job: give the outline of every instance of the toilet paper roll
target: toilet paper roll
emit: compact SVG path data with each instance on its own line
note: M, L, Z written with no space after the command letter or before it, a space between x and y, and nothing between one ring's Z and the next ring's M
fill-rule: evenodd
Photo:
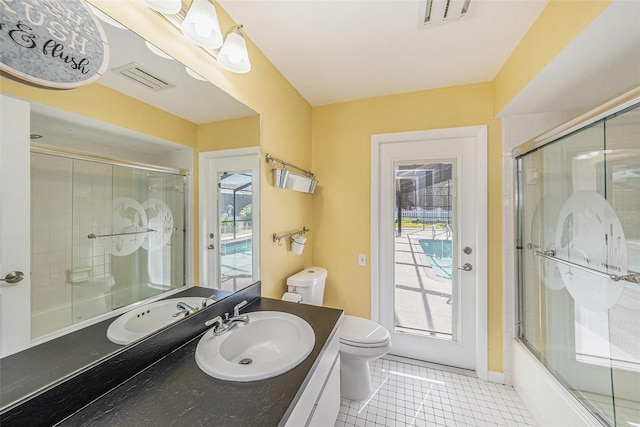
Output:
M302 297L301 295L296 293L290 292L286 292L283 296L281 300L286 301L298 303L301 301Z

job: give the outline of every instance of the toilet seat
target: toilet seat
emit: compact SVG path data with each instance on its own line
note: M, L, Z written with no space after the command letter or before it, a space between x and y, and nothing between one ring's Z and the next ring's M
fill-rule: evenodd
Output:
M378 348L387 346L390 340L390 334L385 328L373 321L360 317L345 315L341 324L339 332L341 344L362 348Z

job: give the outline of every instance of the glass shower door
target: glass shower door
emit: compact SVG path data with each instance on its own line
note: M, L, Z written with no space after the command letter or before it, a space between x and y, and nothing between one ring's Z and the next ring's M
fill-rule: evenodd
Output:
M519 337L550 371L606 426L640 426L640 286L632 277L640 272L640 109L636 108L604 119L517 158L518 186Z
M81 322L185 285L184 241L185 235L185 178L179 174L68 157L63 155L31 153L31 207L32 213L31 236L32 251L31 338L35 339L63 330Z
M521 284L520 291L520 336L528 347L569 390L605 422L612 425L613 403L611 369L608 359L610 348L608 336L601 333L599 318L607 315L606 297L607 289L601 288L597 276L591 277L588 272L561 264L554 258L561 258L577 264L587 264L590 257L594 261L602 255L605 243L601 236L592 235L591 231L602 231L595 226L597 213L584 208L591 205L598 209L605 200L602 167L604 156L602 148L603 122L562 139L520 158L518 171L520 200L519 218L521 238L520 263ZM594 344L603 357L600 364L585 363L580 357L585 338L599 340Z
M627 265L626 273L640 273L640 108L630 111L606 121L605 146L607 170L606 177L607 199L613 208L624 232L626 243ZM624 282L620 298L607 312L608 335L612 373L615 421L618 426L640 426L640 285Z

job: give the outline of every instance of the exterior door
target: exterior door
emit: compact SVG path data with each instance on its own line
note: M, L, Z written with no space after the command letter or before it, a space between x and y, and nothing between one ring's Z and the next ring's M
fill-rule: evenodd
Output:
M5 96L0 95L0 273L0 279L4 279L11 271L22 271L25 277L19 282L15 283L0 282L0 358L28 348L30 344L30 206L29 188L30 174L29 120L30 108L28 103Z
M371 311L378 313L378 320L392 335L392 354L476 371L480 350L486 355L486 344L477 345L486 333L486 323L479 325L479 300L486 301L486 282L480 280L486 269L485 262L486 240L479 240L479 230L486 227L486 204L478 200L487 192L478 190L479 185L486 186L486 181L478 173L478 150L476 138L472 136L459 136L454 132L430 137L428 133L417 139L420 133L412 133L409 140L400 140L378 145L378 217L375 226L378 232L378 255L375 275L378 279L378 308ZM478 332L482 327L483 331L479 337Z
M237 291L259 280L259 170L260 156L259 149L250 149L225 150L201 154L201 197L201 285L212 288L230 291Z

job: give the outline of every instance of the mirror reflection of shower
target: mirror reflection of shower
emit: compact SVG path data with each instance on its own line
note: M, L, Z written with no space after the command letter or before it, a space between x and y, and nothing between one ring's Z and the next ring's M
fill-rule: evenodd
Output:
M32 152L31 161L32 246L31 339L45 337L119 308L185 285L185 272L184 263L185 177L176 171L153 170L57 155L53 152Z

